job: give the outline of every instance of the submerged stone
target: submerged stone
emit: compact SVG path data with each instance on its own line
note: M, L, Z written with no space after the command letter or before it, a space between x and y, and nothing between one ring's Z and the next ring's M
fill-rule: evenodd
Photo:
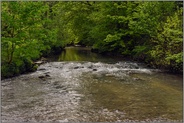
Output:
M78 67L74 67L74 69L78 69L80 67L76 66Z
M38 70L40 71L45 70L47 69L43 68L39 68Z
M43 79L41 78L45 78L45 76L39 76L38 78Z
M93 71L97 71L97 69L93 69Z

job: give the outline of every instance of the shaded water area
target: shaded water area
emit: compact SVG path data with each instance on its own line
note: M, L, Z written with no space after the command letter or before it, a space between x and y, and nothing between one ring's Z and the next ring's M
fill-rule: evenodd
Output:
M35 72L4 80L1 82L2 94L2 122L71 122L151 122L182 122L182 112L183 83L182 76L176 75L168 74L156 69L147 68L144 64L124 60L120 58L104 56L90 52L90 48L72 48L70 47L58 57L47 63L41 65L36 72Z

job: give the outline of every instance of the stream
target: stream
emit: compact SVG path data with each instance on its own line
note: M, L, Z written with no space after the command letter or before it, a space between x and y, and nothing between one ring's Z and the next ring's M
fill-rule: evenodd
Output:
M90 48L74 47L67 47L65 51L58 56L53 56L50 61L39 66L36 72L25 74L12 78L6 79L1 81L1 114L2 122L6 123L15 122L93 122L169 122L173 122L175 123L182 122L183 118L183 76L179 75L169 74L157 69L152 69L147 67L142 63L134 62L113 56L104 56L90 52Z

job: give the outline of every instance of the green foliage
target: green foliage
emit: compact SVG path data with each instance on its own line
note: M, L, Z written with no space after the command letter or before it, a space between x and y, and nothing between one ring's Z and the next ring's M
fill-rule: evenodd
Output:
M13 63L9 64L3 64L1 67L1 73L2 79L7 77L11 77L18 73L19 73L19 71L15 64Z
M69 1L65 2L59 1L53 1L25 2L21 1L11 2L7 2L3 1L2 4L2 51L1 55L2 61L2 76L10 76L35 69L37 68L31 62L38 59L42 56L46 56L50 53L59 53L63 48L69 44L77 44L77 43L91 47L100 53L105 53L120 54L126 56L130 56L136 59L140 59L150 64L167 68L176 71L183 72L182 64L183 62L182 56L183 52L183 7L181 1L156 1L152 2L126 1L109 1L105 2L91 1L83 1L73 2Z
M136 47L132 50L132 54L133 54L135 58L143 60L147 60L147 58L146 58L149 48L148 46L144 45L142 46L134 46Z
M183 34L182 25L183 27L182 20L182 13L183 13L181 9L177 9L172 15L167 17L165 22L162 26L162 31L161 29L160 33L157 33L157 40L153 40L154 43L156 43L156 45L154 45L151 51L151 56L158 62L155 64L159 65L163 65L167 67L172 67L178 71L182 71L182 65L183 61L182 57L183 51ZM179 66L181 67L178 67Z
M61 40L57 41L58 29L59 29L56 24L53 23L52 19L53 19L55 15L51 12L52 10L52 6L57 3L53 2L30 2L32 1L26 2L19 1L15 2L7 2L3 1L2 4L2 54L1 52L2 58L2 73L3 71L2 77L14 76L14 75L28 71L33 71L34 66L32 61L35 60L39 59L42 55L46 55L51 52L52 47L61 47L61 48L65 46L63 42Z

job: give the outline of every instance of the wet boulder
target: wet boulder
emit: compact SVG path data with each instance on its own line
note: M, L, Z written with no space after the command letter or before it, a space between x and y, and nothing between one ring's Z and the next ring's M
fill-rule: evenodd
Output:
M37 77L41 79L45 78L46 77L42 75L42 76Z
M43 68L39 68L38 70L40 71L45 70L47 69Z
M85 68L82 66L77 66L75 67L74 68L74 69Z
M43 61L38 61L34 62L34 64L40 65L44 63Z
M93 71L97 71L97 69L93 69Z
M49 77L51 76L47 74L44 76Z
M46 75L41 75L37 77L41 79L47 79L45 78L52 77L48 74L44 74Z
M73 68L76 69L81 68L77 66L75 67Z
M34 64L40 65L44 63L48 62L48 60L46 58L42 57L41 58L39 61L34 62Z

